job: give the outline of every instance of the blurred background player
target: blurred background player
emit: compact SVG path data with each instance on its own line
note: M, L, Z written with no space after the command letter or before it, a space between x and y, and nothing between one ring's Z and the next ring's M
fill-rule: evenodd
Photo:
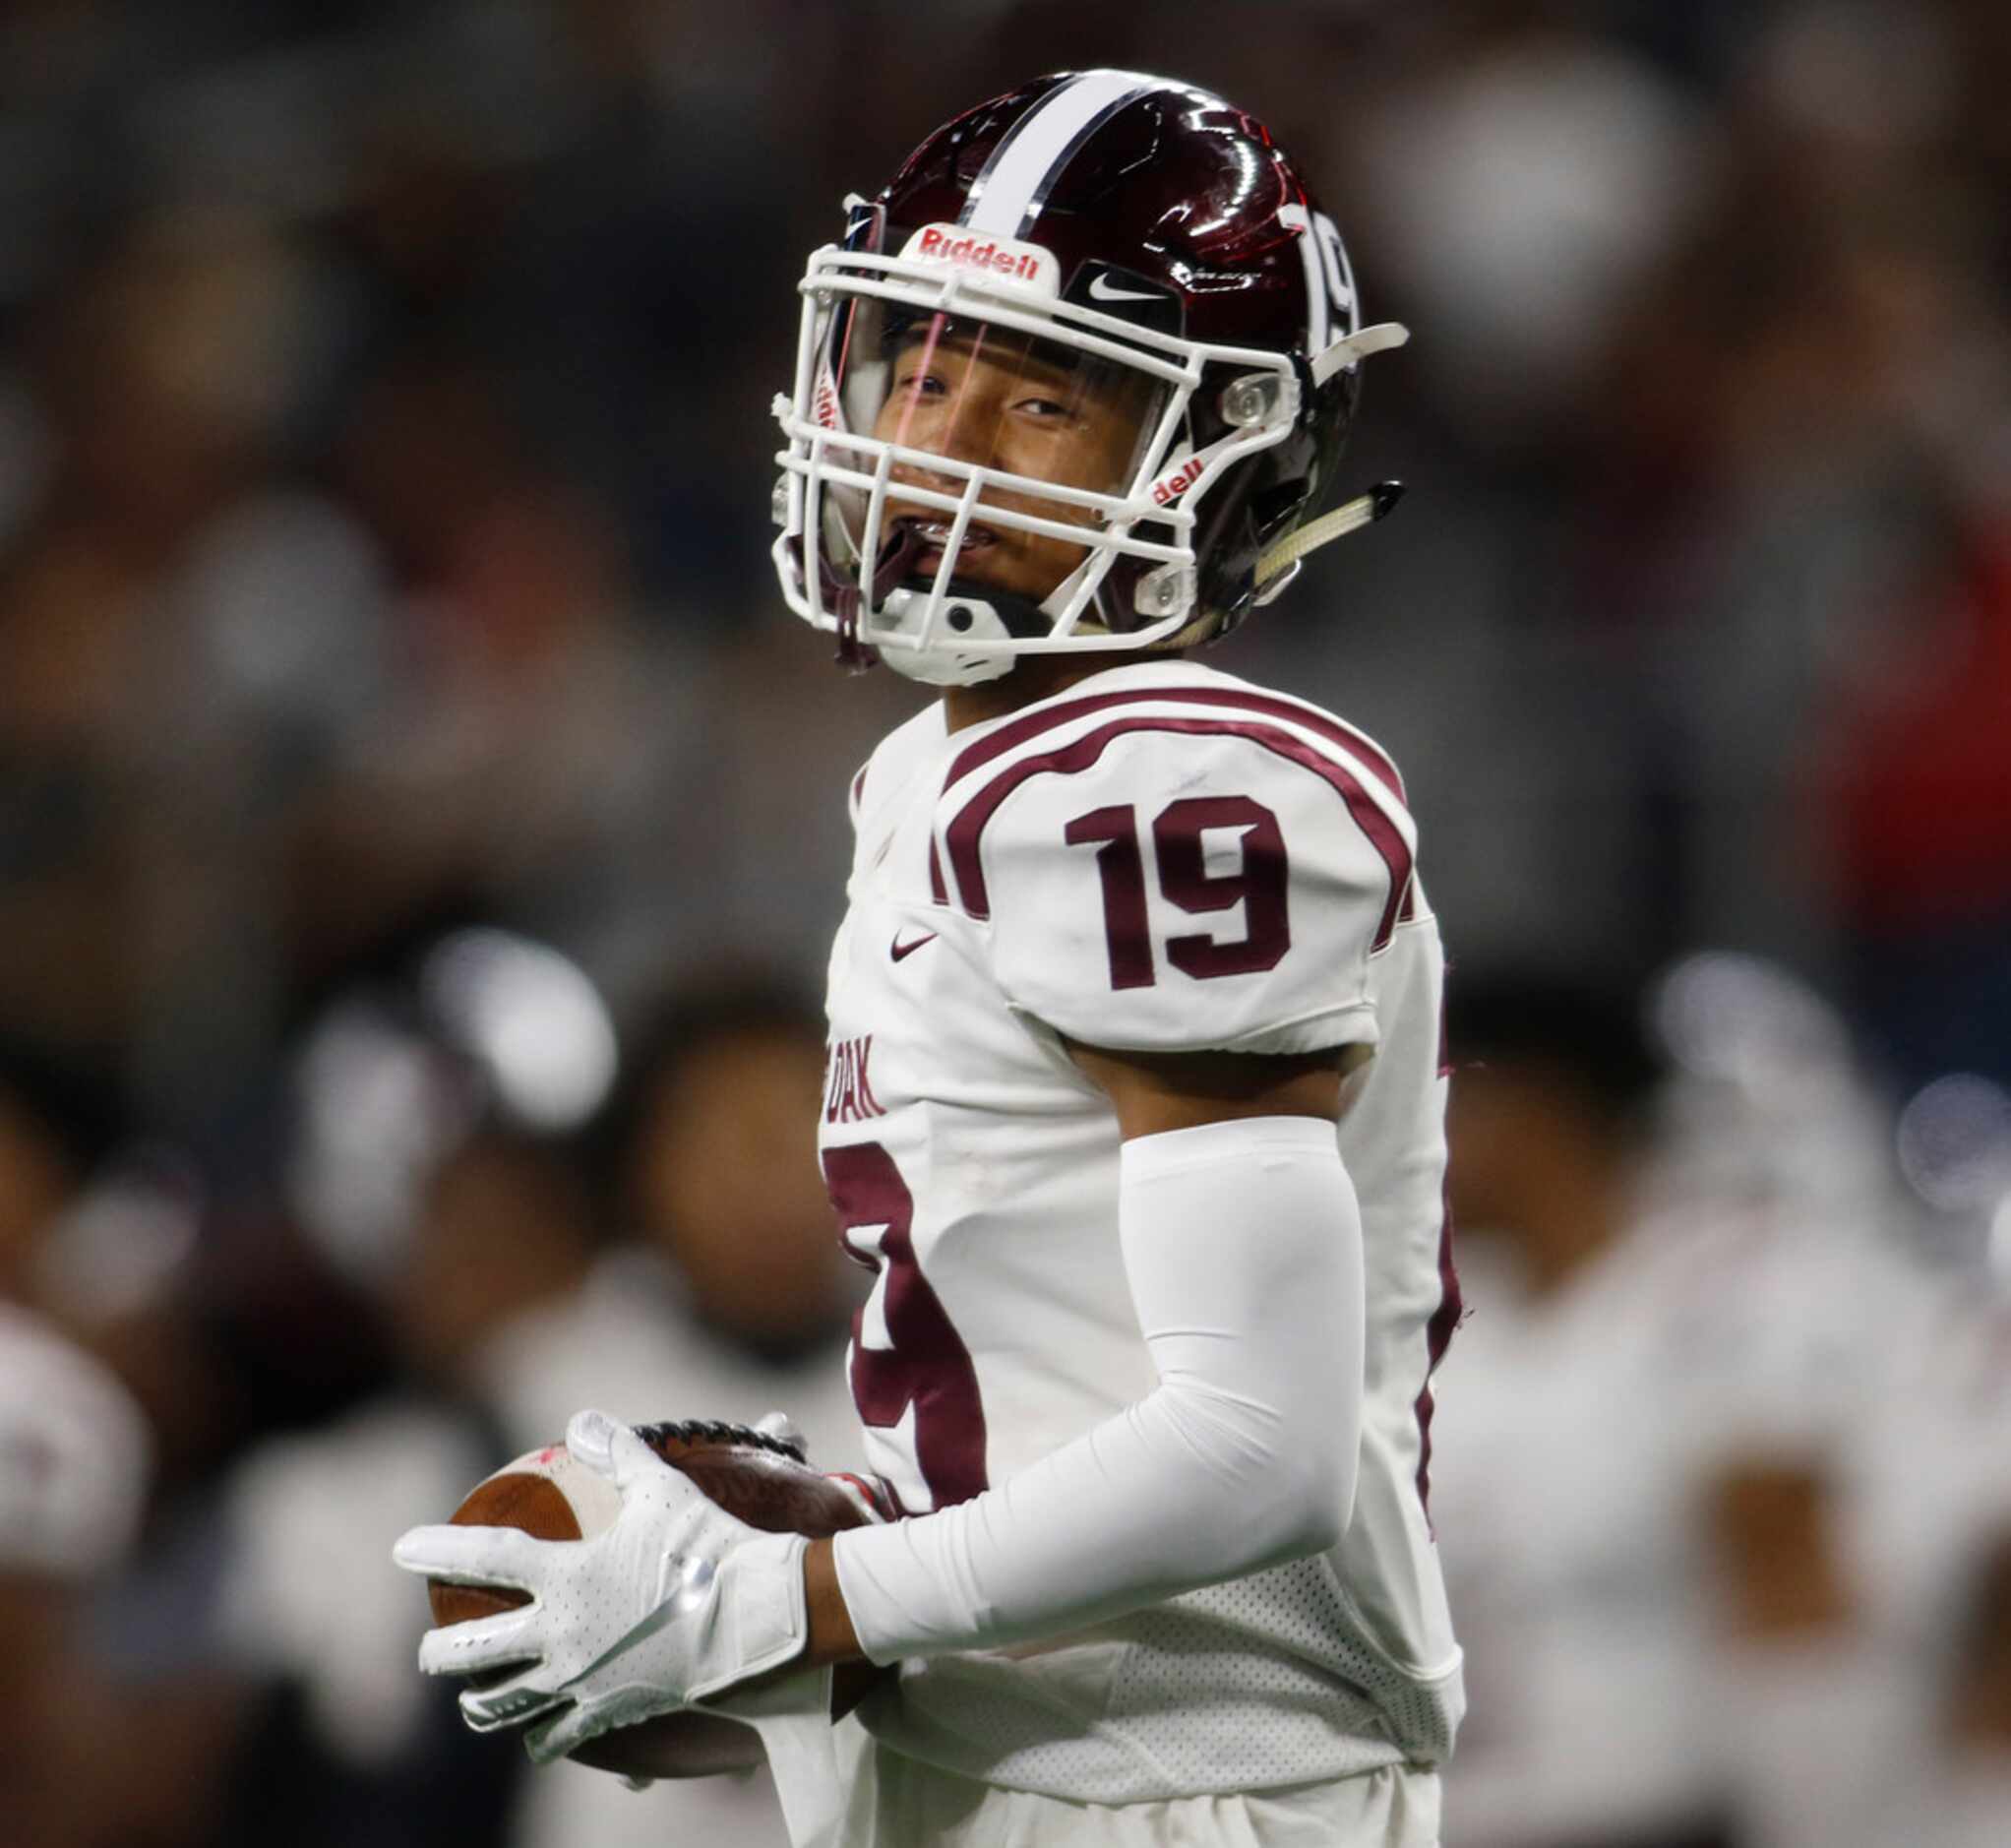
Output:
M229 1489L231 1556L216 1621L230 1655L263 1684L290 1688L305 1706L291 1779L245 1800L246 1823L277 1828L298 1797L303 1761L327 1767L315 1824L330 1843L352 1838L382 1810L419 1840L450 1827L430 1792L455 1810L471 1840L486 1824L464 1794L474 1778L495 1806L487 1825L522 1844L661 1840L664 1830L752 1843L785 1839L766 1776L668 1785L642 1805L614 1778L568 1764L525 1780L519 1752L469 1738L450 1751L431 1733L444 1709L415 1697L409 1662L426 1618L373 1563L417 1506L451 1505L474 1479L560 1432L585 1382L638 1420L652 1406L701 1406L723 1415L748 1398L788 1398L814 1436L838 1454L851 1422L840 1363L845 1318L856 1295L829 1232L812 1134L823 1070L822 1020L784 982L756 972L664 998L633 1026L618 1085L560 1134L525 1120L530 1099L481 1063L440 1009L440 972L474 948L534 950L499 932L459 932L422 946L403 962L411 987L376 990L377 1016L428 1078L403 1107L446 1126L408 1175L409 1201L372 1273L406 1386L310 1433L265 1445L240 1467ZM546 1055L556 1052L564 1016L548 1007ZM301 1113L304 1142L318 1115L309 1096ZM329 1012L353 1023L354 994Z
M98 1763L103 1739L143 1725L144 1705L78 1646L91 1592L115 1571L134 1544L146 1497L152 1450L144 1417L112 1374L39 1319L0 1299L0 1789L6 1790L10 1831L49 1848L91 1848L141 1838L214 1798L200 1772L172 1793L149 1788L164 1761L152 1744L127 1764L109 1768ZM188 1742L187 1707L175 1703L159 1715L162 1732Z
M1696 1775L1707 1755L1679 1716L1707 1723L1697 1682L1707 1650L1689 1512L1682 1505L1690 1409L1675 1390L1691 1368L1685 1279L1695 1253L1643 1220L1656 1072L1633 1000L1527 974L1493 986L1460 982L1451 996L1449 1034L1455 1057L1450 1203L1460 1239L1463 1292L1472 1311L1435 1392L1442 1417L1432 1450L1434 1505L1450 1592L1472 1638L1474 1714L1448 1793L1454 1827L1474 1841L1529 1843L1714 1841L1716 1793Z
M1471 1317L1441 1377L1433 1480L1449 1586L1466 1623L1476 1707L1447 1785L1452 1824L1479 1844L1744 1844L1777 1848L2003 1826L2002 1760L1952 1742L1988 1729L1987 1674L1950 1704L1944 1625L1964 1625L2005 1517L2005 1395L1981 1383L2002 1314L1952 1305L1890 1239L1906 1212L1860 1130L1877 1113L1833 1016L1781 972L1739 957L1700 956L1641 992L1525 972L1454 986L1451 1189Z

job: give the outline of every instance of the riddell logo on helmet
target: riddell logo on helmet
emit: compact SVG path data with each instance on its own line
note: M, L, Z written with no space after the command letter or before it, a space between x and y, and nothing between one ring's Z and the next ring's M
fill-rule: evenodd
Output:
M1152 497L1156 504L1165 505L1183 496L1203 471L1206 464L1200 457L1191 457L1171 473L1153 484Z
M1049 295L1055 292L1056 264L1051 254L1041 247L996 236L981 236L953 224L932 223L912 235L901 253L904 259L940 264L982 273L1017 286L1036 288Z

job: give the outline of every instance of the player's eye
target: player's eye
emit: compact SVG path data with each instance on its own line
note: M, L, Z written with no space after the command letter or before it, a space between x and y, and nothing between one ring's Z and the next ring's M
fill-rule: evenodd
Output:
M944 395L947 389L944 381L936 374L918 370L913 372L896 374L895 392L911 397L939 397Z
M1017 408L1025 413L1041 419L1066 419L1074 415L1069 405L1052 399L1035 397L1021 400Z

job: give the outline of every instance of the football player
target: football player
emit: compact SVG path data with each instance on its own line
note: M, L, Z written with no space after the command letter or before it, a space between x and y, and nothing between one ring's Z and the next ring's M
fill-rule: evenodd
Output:
M481 1679L461 1698L475 1725L524 1722L537 1757L685 1701L740 1712L819 1712L826 1665L861 1656L901 1669L860 1711L869 1739L832 1830L846 1843L1436 1842L1438 1778L1464 1700L1425 1503L1431 1375L1459 1311L1444 1231L1439 934L1415 873L1415 830L1391 761L1350 724L1191 658L1291 583L1306 552L1386 510L1392 487L1316 518L1357 400L1360 364L1405 333L1363 323L1344 244L1265 127L1216 95L1151 76L1101 69L1038 80L947 123L810 260L775 506L782 595L852 662L874 659L941 691L851 780L857 857L830 967L822 1161L848 1250L877 1274L848 1362L869 1463L897 1518L815 1543L742 1528L608 1418L582 1413L568 1440L619 1484L625 1512L608 1536L563 1546L489 1529L419 1529L398 1550L409 1569L532 1590L527 1611L432 1632L421 1666Z

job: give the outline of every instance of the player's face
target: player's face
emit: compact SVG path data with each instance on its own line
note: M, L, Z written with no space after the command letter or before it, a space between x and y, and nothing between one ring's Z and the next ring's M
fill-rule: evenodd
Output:
M980 327L958 327L938 316L912 325L893 346L888 393L873 435L902 446L1058 485L1108 493L1126 488L1154 392L1149 380L1024 335ZM980 513L967 527L954 575L1039 601L1053 592L1086 556L1086 549L1062 539L985 524ZM900 510L897 490L902 481L954 494L963 483L903 462L891 470L890 514L905 521L925 539L946 540L952 517L945 513ZM991 505L1089 525L1096 515L988 485L984 499ZM924 546L915 572L932 576L942 559L942 545Z

